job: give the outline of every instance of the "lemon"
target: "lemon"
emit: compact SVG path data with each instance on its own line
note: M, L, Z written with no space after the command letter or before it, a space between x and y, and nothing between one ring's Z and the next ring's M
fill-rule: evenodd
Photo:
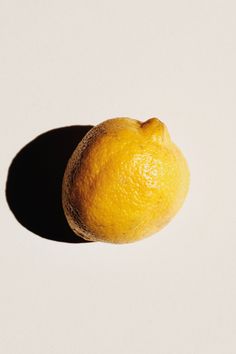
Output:
M181 207L188 191L189 185L189 170L185 159L182 153L172 141L165 125L158 118L152 118L144 122L129 118L115 118L107 120L91 129L77 146L67 165L63 180L62 197L64 212L70 226L75 233L87 240L117 243L127 243L142 239L158 231L168 223Z

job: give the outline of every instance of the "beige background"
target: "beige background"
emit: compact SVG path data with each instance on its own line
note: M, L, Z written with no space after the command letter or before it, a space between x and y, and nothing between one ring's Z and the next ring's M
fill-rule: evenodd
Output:
M0 175L1 184L0 311L0 352L7 354L236 354L236 223L235 216L236 194L235 180L236 176L235 142L236 120L235 92L236 72L236 42L235 1L202 0L198 1L138 1L124 0L54 1L0 0L0 118L1 122ZM116 116L129 116L144 120L152 116L158 116L166 123L174 140L183 150L189 162L192 176L191 191L184 207L172 223L157 235L136 244L117 246L106 244L68 244L50 241L36 236L18 223L9 209L5 197L5 185L8 168L13 158L22 147L38 135L51 129L74 124L95 124L107 118Z

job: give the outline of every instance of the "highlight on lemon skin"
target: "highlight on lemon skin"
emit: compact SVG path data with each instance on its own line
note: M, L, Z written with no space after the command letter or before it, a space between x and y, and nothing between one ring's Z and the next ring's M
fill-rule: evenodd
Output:
M92 128L78 145L72 155L67 165L63 180L62 195L63 208L68 222L73 231L87 240L117 243L127 243L139 240L158 232L174 217L183 204L189 188L190 175L186 160L181 152L171 139L166 125L157 118L151 118L144 122L134 119L124 117L109 119Z

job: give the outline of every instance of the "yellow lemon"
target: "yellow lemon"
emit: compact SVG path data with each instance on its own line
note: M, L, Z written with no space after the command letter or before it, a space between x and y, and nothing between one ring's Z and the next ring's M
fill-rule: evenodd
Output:
M157 232L166 225L181 207L186 196L189 186L189 170L183 154L171 140L166 126L157 118L152 118L144 122L129 118L116 118L107 120L91 129L77 146L69 161L64 175L62 193L63 208L69 224L75 233L87 240L117 243L129 243L143 238Z

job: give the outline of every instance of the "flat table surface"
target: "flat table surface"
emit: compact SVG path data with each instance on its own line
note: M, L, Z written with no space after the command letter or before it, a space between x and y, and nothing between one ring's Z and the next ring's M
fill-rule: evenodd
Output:
M0 264L0 353L8 354L236 354L236 221L235 216L236 194L236 141L235 137L236 125L235 84L236 80L235 1L134 1L82 0L54 1L26 1L0 0L0 179L1 183ZM90 127L106 119L121 116L144 120L156 116L165 122L173 139L185 154L191 170L191 185L189 194L184 206L170 224L157 234L140 242L124 245L79 242L70 232L58 207L60 180L66 160L77 143Z

